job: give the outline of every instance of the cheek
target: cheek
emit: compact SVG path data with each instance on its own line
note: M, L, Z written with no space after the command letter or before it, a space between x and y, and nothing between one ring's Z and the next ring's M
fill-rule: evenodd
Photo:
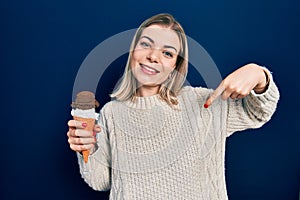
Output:
M176 66L176 60L168 60L167 63L166 61L164 66L166 66L166 70L168 71L172 71Z
M131 63L136 62L137 57L136 59L136 53L133 52L131 58Z
M132 53L132 61L136 62L140 60L141 60L141 57L142 59L145 55L144 56L145 52L142 50L134 50Z

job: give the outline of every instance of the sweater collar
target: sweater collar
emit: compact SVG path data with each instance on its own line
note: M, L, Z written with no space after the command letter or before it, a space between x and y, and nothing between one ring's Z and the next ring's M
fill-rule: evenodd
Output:
M137 109L151 109L155 106L162 106L167 105L167 103L161 99L159 94L154 95L145 97L135 97L134 100L129 100L125 101L125 104L130 107Z

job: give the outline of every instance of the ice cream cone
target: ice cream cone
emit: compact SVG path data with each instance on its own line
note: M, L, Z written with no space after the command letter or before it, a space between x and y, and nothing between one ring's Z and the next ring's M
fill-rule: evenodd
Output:
M82 91L77 94L75 101L71 105L73 109L72 108L71 115L72 115L74 120L75 120L86 123L88 125L83 129L89 131L93 131L95 123L95 107L99 107L99 103L96 101L94 93L93 93L89 91ZM88 157L90 153L89 150L83 150L82 153L84 160L85 163L89 162L88 161Z

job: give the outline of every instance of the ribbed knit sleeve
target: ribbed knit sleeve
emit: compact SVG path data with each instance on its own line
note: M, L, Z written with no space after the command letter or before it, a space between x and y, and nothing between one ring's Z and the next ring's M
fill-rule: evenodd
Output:
M261 94L256 94L253 90L249 95L244 98L240 99L234 99L228 98L227 132L227 136L229 136L234 132L243 130L251 128L258 128L270 120L276 109L279 98L279 92L277 87L273 80L271 73L269 73L271 77L270 78L270 82L268 88L265 92Z
M109 141L105 114L106 114L102 108L99 118L98 123L101 127L101 132L97 134L97 142L92 152L89 156L87 164L84 162L83 157L80 153L77 153L79 166L80 166L80 172L82 177L88 185L94 189L94 190L103 191L109 190L111 186L111 177L110 172L111 160L110 145Z

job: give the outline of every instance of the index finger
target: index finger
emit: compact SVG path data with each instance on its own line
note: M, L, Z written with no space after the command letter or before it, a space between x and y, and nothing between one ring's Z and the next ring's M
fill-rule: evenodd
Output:
M78 128L84 128L85 127L84 122L82 122L74 120L70 120L68 121L68 125L69 127Z
M216 99L222 94L225 89L224 84L223 86L223 81L215 90L206 101L204 105L205 108L207 108L212 105L212 104L215 100Z

